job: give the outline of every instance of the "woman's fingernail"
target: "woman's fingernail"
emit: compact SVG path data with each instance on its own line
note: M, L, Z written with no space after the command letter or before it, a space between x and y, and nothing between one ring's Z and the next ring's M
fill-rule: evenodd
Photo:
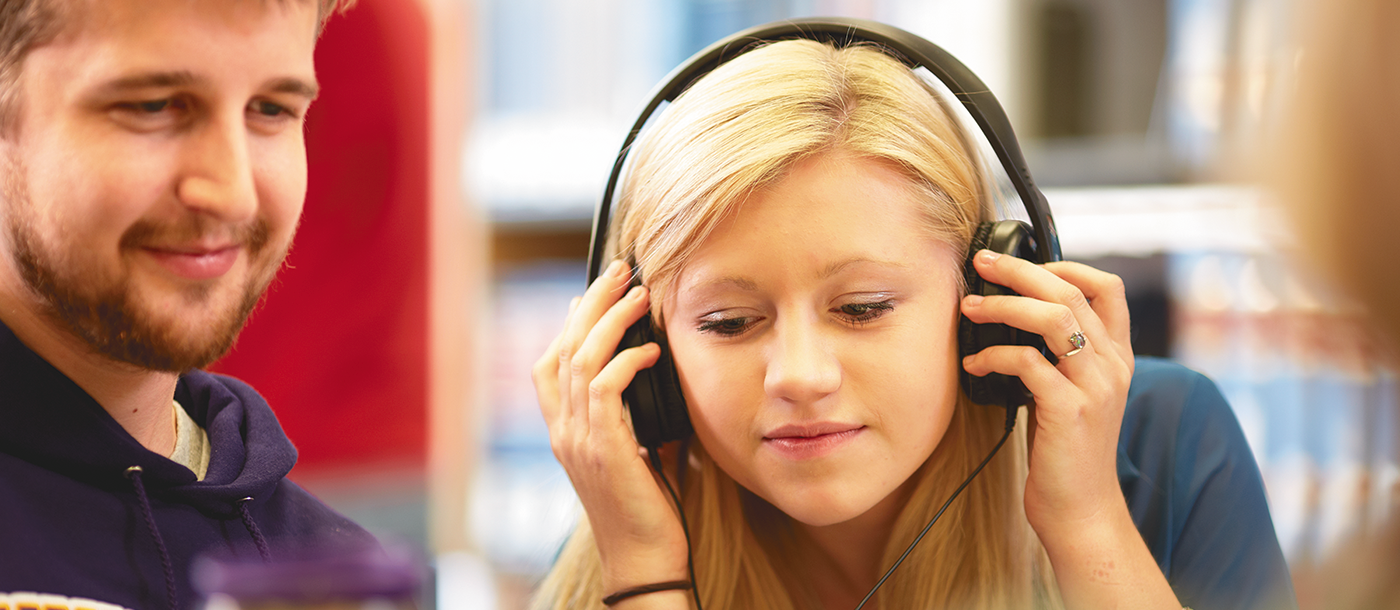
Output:
M985 263L995 263L1002 255L993 251L984 249L979 252L977 256Z
M615 260L610 265L606 273L607 276L615 278L621 275L625 264L619 260Z
M983 302L984 298L982 295L974 294L970 294L964 297L964 304L971 307L974 307L979 305Z
M970 355L962 358L962 364L965 369L972 361L974 356Z
M639 285L640 286L635 286L629 290L627 298L637 300L641 299L644 293L645 289L644 287Z

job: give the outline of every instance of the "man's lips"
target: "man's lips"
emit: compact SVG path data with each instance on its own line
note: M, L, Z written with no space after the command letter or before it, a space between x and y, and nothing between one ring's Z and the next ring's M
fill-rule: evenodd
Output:
M193 280L205 280L219 277L229 272L237 260L242 248L237 245L221 245L212 247L192 246L148 246L141 248L168 270L178 276Z

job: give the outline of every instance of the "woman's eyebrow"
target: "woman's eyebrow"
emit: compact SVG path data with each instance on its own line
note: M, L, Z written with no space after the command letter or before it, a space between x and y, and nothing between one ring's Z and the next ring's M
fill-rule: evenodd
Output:
M820 272L817 277L820 279L827 279L841 272L854 265L863 264L870 264L905 269L910 268L911 265L901 262L877 259L865 257L856 257L849 259L835 262L829 265Z
M856 257L835 262L822 269L818 274L818 279L827 279L855 265L867 264L900 269L910 269L912 265L902 262L865 257ZM696 282L689 287L689 291L701 290L726 286L732 286L745 291L755 291L759 289L757 283L751 279L741 276L722 276L710 279L706 279Z
M758 288L757 283L750 279L739 276L723 276L698 282L691 287L691 290L714 288L725 286L733 286L746 291L756 291Z

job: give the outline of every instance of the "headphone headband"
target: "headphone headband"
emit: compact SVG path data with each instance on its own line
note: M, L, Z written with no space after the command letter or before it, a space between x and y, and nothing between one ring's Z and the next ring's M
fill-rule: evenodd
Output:
M1039 245L1040 263L1061 260L1060 245L1047 201L1031 177L1008 119L1000 104L977 76L945 50L920 37L895 27L865 20L827 17L784 21L747 29L712 44L672 71L653 92L650 100L630 130L618 154L595 214L588 266L588 283L592 283L600 272L614 193L630 148L643 127L663 102L673 101L694 82L721 65L750 50L757 43L796 39L808 39L844 47L863 42L876 43L911 68L925 67L944 84L963 104L985 135L1014 186L1030 218L1034 237Z

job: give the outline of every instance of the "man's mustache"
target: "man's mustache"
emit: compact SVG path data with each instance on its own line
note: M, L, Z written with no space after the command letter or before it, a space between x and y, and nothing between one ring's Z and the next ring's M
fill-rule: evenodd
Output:
M197 244L216 244L224 246L244 246L250 255L260 252L270 240L270 229L265 219L257 218L247 223L233 225L219 221L206 215L192 214L174 223L140 219L124 232L119 243L122 248L157 247L170 247Z

